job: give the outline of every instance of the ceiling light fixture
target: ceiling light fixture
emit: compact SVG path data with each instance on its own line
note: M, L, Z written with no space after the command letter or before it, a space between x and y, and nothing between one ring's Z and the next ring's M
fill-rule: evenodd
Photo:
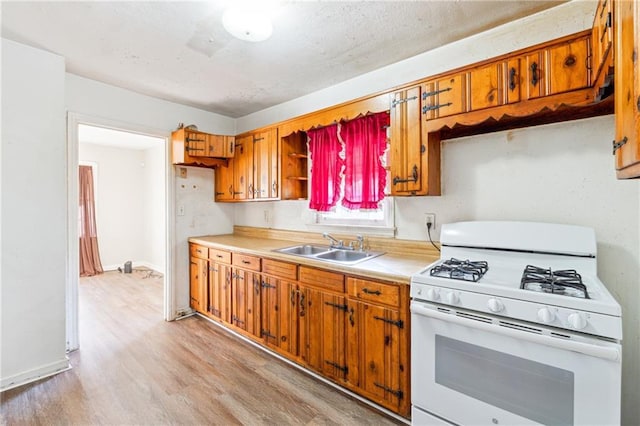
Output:
M239 39L252 42L259 42L268 39L272 34L273 29L270 14L256 3L260 2L239 2L239 4L235 4L227 8L224 12L222 18L223 25L227 32Z

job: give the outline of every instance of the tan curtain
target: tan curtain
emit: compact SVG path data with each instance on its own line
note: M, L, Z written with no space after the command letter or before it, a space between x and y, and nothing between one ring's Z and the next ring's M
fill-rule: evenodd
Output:
M79 166L79 232L80 276L92 276L103 272L98 247L95 213L95 209L92 166Z

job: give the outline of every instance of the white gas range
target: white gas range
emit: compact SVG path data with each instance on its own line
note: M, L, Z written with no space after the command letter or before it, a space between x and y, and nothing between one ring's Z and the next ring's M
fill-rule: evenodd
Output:
M574 226L523 222L463 222L443 225L441 235L441 259L412 277L411 287L412 347L412 424L458 424L462 425L529 424L618 424L620 417L621 351L622 328L620 307L597 276L596 239L592 229Z

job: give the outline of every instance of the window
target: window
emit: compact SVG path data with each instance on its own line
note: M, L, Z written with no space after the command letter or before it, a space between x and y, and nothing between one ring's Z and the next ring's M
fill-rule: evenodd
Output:
M389 116L388 111L359 117L351 121L309 131L309 148L311 163L311 195L309 205L310 209L315 211L313 224L325 227L353 228L360 231L366 228L368 233L394 236L394 199L385 198L384 194L388 192L389 181L386 168L388 145L388 130Z

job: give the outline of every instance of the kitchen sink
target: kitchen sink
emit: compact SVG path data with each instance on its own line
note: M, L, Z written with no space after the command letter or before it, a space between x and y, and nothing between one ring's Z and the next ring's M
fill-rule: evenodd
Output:
M276 249L275 251L294 255L305 256L313 256L322 253L328 252L331 248L328 246L302 245L297 245L299 246L288 247L280 249Z
M328 262L347 264L355 264L385 254L381 252L369 252L347 249L333 248L328 246L314 245L309 245L308 244L295 246L272 250L277 252L310 258Z

